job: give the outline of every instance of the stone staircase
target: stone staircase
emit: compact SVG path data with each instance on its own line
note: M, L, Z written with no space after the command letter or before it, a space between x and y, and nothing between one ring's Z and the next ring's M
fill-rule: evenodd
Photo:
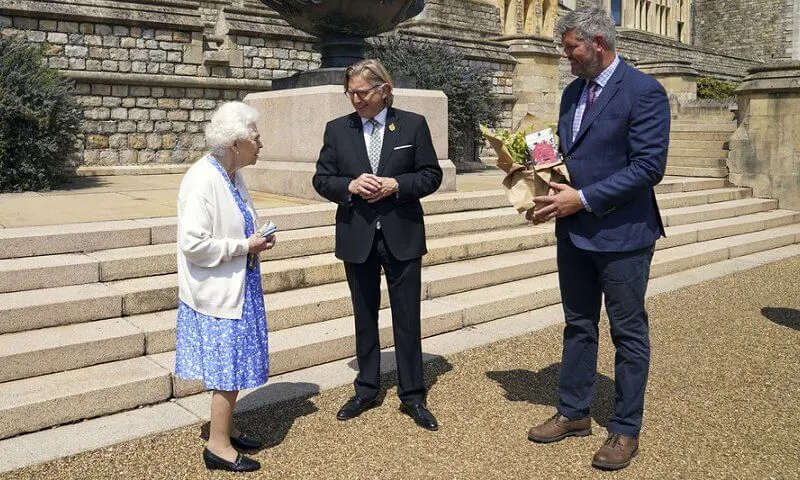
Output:
M703 104L698 101L698 105L672 105L673 112L678 112L671 124L669 152L666 175L718 178L727 178L728 174L726 163L729 149L728 142L737 125L727 104Z
M199 393L203 385L173 378L176 304L175 219L153 219L42 227L0 229L0 439L100 416L108 415ZM422 333L428 337L559 303L553 224L531 227L509 206L502 191L437 194L423 200L430 249L423 262ZM270 330L271 376L353 356L354 350L352 310L342 264L333 255L333 204L267 209L258 212L281 227L276 248L262 255L262 274ZM752 198L749 190L730 186L725 178L668 177L656 188L668 236L658 242L650 276L658 276L800 242L800 212L779 209L776 200ZM384 285L380 319L382 346L392 346L390 313Z

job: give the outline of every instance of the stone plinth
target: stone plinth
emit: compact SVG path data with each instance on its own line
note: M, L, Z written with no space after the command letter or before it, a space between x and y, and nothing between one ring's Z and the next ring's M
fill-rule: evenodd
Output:
M691 61L685 60L660 60L658 61L641 61L636 63L636 68L656 78L664 87L668 95L676 97L678 101L683 102L697 99L697 78L699 74L697 70L691 66Z
M734 185L751 187L755 195L779 199L779 208L800 210L800 61L776 63L751 69L750 73L736 91L740 124L730 141L729 162L730 180Z
M560 52L551 39L535 37L507 39L503 42L509 45L509 52L519 63L515 66L513 79L514 93L517 98L512 114L512 123L514 127L529 113L539 118L556 123L558 118L558 107L561 93L558 86Z
M330 120L352 112L353 108L343 91L342 86L326 85L322 86L256 93L246 96L243 101L257 109L261 115L258 126L263 146L257 164L242 170L249 188L253 190L310 199L321 199L312 188L311 181L322 144L325 126ZM455 165L448 159L447 120L447 97L440 91L394 88L394 106L400 109L415 112L425 116L431 131L434 146L444 173L443 181L439 191L455 191Z

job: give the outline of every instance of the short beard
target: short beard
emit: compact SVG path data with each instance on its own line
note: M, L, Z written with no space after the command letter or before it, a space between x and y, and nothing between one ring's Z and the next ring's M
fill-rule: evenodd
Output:
M593 54L592 57L586 59L584 63L577 64L577 70L574 74L579 77L589 80L596 78L602 71L602 58L600 54Z

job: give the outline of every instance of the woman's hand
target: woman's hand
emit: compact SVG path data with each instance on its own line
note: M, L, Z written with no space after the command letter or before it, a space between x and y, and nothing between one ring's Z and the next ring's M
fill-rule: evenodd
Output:
M274 234L270 235L266 237L262 237L254 234L248 240L249 248L248 253L259 253L266 250L273 248L276 242L276 238Z

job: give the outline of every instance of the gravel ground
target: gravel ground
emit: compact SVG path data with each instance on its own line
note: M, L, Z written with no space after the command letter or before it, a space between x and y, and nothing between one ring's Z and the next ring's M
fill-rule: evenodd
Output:
M246 478L402 479L633 478L800 478L800 418L797 399L800 388L800 256L794 258L656 296L648 300L651 322L652 362L639 455L628 469L614 473L596 471L590 465L591 458L606 436L604 428L613 408L613 350L604 320L596 399L593 406L594 435L547 445L532 444L525 436L530 426L552 415L560 357L561 328L554 327L426 363L426 376L431 388L428 402L443 427L437 433L425 432L399 411L394 375L387 376L388 392L382 405L349 422L340 422L333 418L340 404L352 394L349 385L248 413L236 419L248 433L270 445L254 455L264 467ZM121 478L125 479L238 478L234 474L205 472L200 456L203 445L199 425L4 474L0 478Z

